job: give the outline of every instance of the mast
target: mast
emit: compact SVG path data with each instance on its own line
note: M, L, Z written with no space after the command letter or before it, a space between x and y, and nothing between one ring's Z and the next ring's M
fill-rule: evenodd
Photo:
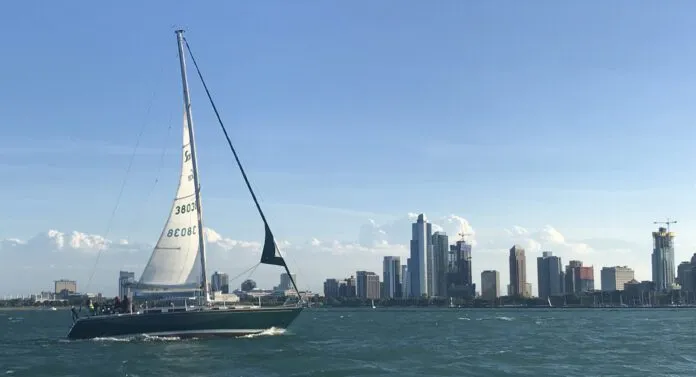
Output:
M208 303L209 299L208 282L206 270L206 262L204 236L204 231L202 221L202 209L200 195L200 186L198 174L197 158L195 150L195 143L191 110L191 104L187 79L185 58L184 49L184 38L183 36L184 30L176 30L181 73L183 92L183 97L185 108L186 117L188 125L188 131L191 154L193 168L193 172L195 199L197 210L197 219L199 243L199 248L204 298L204 303Z

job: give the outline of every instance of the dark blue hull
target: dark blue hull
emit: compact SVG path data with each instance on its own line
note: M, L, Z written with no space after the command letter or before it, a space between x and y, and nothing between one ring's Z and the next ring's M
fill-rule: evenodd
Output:
M280 307L276 308L255 308L208 310L195 310L159 313L124 314L84 317L77 320L73 325L68 334L68 339L88 339L100 337L112 337L142 334L156 336L198 337L211 336L236 336L259 333L270 328L287 328L302 311L301 307Z

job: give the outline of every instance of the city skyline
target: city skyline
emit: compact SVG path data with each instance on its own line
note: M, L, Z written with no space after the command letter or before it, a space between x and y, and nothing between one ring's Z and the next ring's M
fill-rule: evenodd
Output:
M509 247L523 244L527 261L526 282L533 285L532 294L536 296L538 289L538 274L536 258L543 256L543 251L549 251L564 260L564 269L569 261L580 260L587 266L594 266L595 288L600 289L599 275L602 268L627 265L635 271L637 281L652 280L651 248L643 251L642 256L647 262L642 271L633 265L640 266L642 261L631 258L624 258L625 253L618 253L614 256L598 256L598 251L590 248L585 244L577 244L566 241L562 234L551 227L546 227L535 234L521 227L503 230L507 237L501 237L500 246L492 248L490 240L485 243L465 218L454 215L437 218L433 224L433 233L449 234L470 234L466 237L473 246L472 280L480 293L480 273L486 270L498 270L503 293L509 283ZM283 241L279 242L282 251L287 252L289 263L296 264L299 257L314 258L315 263L319 255L322 267L333 263L335 274L324 268L306 277L304 263L297 264L299 277L305 285L300 285L300 289L322 292L324 280L328 277L342 279L355 274L359 270L375 272L383 282L383 257L391 255L399 257L404 265L410 256L410 247L389 242L395 236L387 234L409 234L413 223L417 222L418 214L410 213L400 221L380 227L372 221L362 227L359 237L365 243L369 238L373 245L333 241L329 243L313 239L299 245ZM76 233L68 235L53 231L28 242L22 242L18 240L4 241L3 245L11 247L15 255L34 256L24 253L32 247L49 250L47 263L73 263L77 259L81 265L67 269L73 272L60 272L59 264L46 269L56 274L49 281L65 278L86 282L96 257L96 246L104 239L100 237ZM119 270L132 270L138 279L151 250L150 246L143 244L108 241L97 266L96 275L111 271L102 278L97 277L89 288L90 292L116 293L119 288L112 282ZM226 238L210 229L205 229L210 262L215 264L214 270L223 271L232 276L255 264L260 248L260 242L242 242ZM252 277L263 287L270 288L275 284L279 273L275 267L260 266ZM42 282L32 281L35 287L27 288L27 284L20 285L15 289L5 289L0 295L15 295L41 291L46 289ZM681 253L675 248L676 264L690 260L693 253ZM234 281L230 281L230 289L237 289L243 280L239 277ZM7 286L7 274L0 278L0 289ZM29 271L33 269L31 265L22 265L20 270ZM459 237L449 241L450 246L457 243ZM511 246L503 247L501 242L513 242ZM108 265L118 260L123 265ZM406 225L399 233L397 225ZM676 245L679 235L674 230ZM345 265L344 261L351 261L351 267ZM365 263L368 259L377 263ZM243 264L232 267L235 262Z
M511 4L501 8L484 3L446 1L436 8L421 2L354 2L342 4L218 3L212 13L209 7L166 7L153 3L138 4L137 13L119 4L99 4L80 0L66 4L8 3L6 26L13 33L2 48L11 59L0 60L4 103L0 173L4 216L0 216L0 295L47 289L53 279L77 279L86 290L116 293L114 278L120 270L133 271L138 279L157 236L161 233L179 173L181 95L172 24L184 23L220 110L288 263L306 289L319 292L326 276L343 277L365 268L382 275L382 255L410 258L411 211L424 212L447 233L451 243L458 239L460 219L465 219L473 246L472 274L477 285L482 270L499 270L503 293L508 280L507 252L515 243L527 250L527 281L536 285L536 257L548 250L566 261L579 260L595 267L595 277L603 265L630 265L638 280L652 280L651 262L653 222L675 217L674 263L689 260L696 247L696 196L696 168L690 158L696 130L692 127L695 49L692 19L696 4L606 4L604 13L580 4ZM231 278L257 263L263 229L199 84L191 83L202 188L203 225L211 230L208 236L210 269L228 272ZM259 267L254 276L260 285L273 286L277 269ZM105 238L113 241L96 264L95 246ZM656 133L663 148L655 155ZM132 169L119 196L132 157ZM49 37L60 29L60 43Z

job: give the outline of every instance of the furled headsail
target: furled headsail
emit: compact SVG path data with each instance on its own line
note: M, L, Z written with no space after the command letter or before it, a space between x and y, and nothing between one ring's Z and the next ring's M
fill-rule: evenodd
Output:
M268 224L265 224L265 238L264 245L261 258L261 263L265 264L282 266L286 266L285 262L283 258L277 254L277 246L273 235Z

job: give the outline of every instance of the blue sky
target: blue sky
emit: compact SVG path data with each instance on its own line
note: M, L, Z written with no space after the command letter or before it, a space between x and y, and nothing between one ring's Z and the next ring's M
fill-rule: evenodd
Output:
M677 260L685 259L695 251L696 239L687 232L696 225L696 209L693 152L696 82L696 34L691 17L696 6L686 1L670 2L670 6L644 2L485 2L442 1L431 3L410 1L296 2L122 2L111 4L76 1L58 4L5 3L1 20L4 37L0 74L3 121L0 169L5 216L0 217L0 239L29 239L50 229L104 235L133 147L143 131L121 204L108 237L152 244L160 232L176 185L182 108L173 25L183 26L278 238L299 244L311 239L357 242L361 227L373 218L377 224L396 224L412 212L424 212L435 219L452 214L463 217L477 231L476 242L507 245L506 240L491 240L499 231L517 226L539 231L549 224L573 242L588 242L596 253L580 257L600 267L616 241L633 244L629 254L618 257L649 279L652 222L669 216L678 219ZM232 240L258 241L263 233L198 80L190 77L206 225ZM505 269L505 256L481 252L479 268ZM307 279L318 289L322 273ZM373 266L347 266L352 269L381 269L379 262ZM398 244L408 244L408 224L402 239Z

